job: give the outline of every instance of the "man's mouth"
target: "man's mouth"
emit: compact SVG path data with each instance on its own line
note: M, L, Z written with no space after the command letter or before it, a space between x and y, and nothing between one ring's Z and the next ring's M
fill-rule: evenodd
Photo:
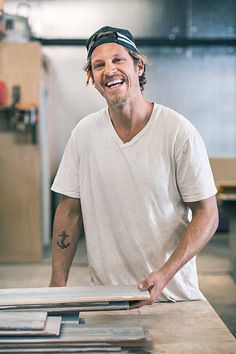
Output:
M114 88L119 86L123 84L124 83L124 79L120 79L120 78L118 79L114 79L110 80L105 83L105 86L109 88Z

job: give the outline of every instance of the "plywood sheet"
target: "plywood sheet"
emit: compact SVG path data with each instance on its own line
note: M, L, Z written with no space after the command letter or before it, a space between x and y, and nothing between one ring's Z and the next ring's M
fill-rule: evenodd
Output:
M47 317L47 312L40 312L36 313L30 312L14 312L16 311L6 312L2 311L1 313L0 311L0 330L40 330L44 329Z
M32 102L39 103L40 97L41 62L41 48L38 42L17 43L15 42L0 42L0 74L1 78L7 83L7 96L8 100L7 105L11 104L12 91L12 87L16 85L21 86L21 103L27 103Z
M16 144L14 140L14 133L0 133L0 192L1 196L0 211L0 261L36 261L41 259L42 251L42 244L40 232L40 159L39 146L30 144Z
M221 180L222 181L236 181L236 158L234 157L213 157L209 159L216 185L218 186Z
M28 336L26 337L33 336L58 336L60 333L61 321L61 317L55 317L51 316L53 317L48 317L45 324L45 326L42 330L37 329L31 330L33 329L23 330L1 330L0 333L0 337L4 337L9 336L13 337L24 336Z
M28 288L6 289L0 289L0 306L7 305L15 305L38 304L47 304L52 303L57 304L61 304L78 302L82 302L127 301L146 300L150 298L150 294L147 290L143 291L139 290L135 285L126 285L122 286L99 286L81 287L39 288Z

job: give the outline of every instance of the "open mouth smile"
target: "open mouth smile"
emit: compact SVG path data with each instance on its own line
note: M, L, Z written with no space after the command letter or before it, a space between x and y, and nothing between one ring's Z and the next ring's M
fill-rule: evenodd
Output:
M124 83L124 79L120 79L120 78L118 79L114 79L110 80L105 83L105 87L110 88L108 89L112 88L116 88L120 86Z

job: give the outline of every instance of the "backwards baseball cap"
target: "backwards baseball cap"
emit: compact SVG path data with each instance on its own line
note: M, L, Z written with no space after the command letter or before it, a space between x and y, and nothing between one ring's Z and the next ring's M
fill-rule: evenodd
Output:
M88 58L90 57L94 49L98 46L105 43L111 43L113 42L121 45L135 52L139 53L139 52L134 42L134 39L131 33L126 29L116 28L108 26L106 26L101 28L97 31L87 40L86 44L87 52L88 52L87 57Z

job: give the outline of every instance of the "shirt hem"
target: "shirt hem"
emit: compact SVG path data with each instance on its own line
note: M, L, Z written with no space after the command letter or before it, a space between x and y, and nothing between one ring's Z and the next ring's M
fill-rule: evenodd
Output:
M51 187L51 191L55 192L56 193L64 195L70 197L74 198L78 198L78 199L80 198L80 194L72 192L68 192L68 191L53 187Z
M189 197L183 197L182 195L182 197L185 203L186 202L194 202L204 200L209 198L215 195L216 195L217 191L216 189L215 191L210 194L204 195L196 195L191 197L187 196Z

